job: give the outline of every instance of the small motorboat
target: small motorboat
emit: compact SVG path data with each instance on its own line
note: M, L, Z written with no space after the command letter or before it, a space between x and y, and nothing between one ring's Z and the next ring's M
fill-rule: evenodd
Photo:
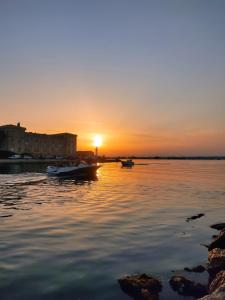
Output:
M134 166L134 161L133 163L132 159L127 159L129 160L123 161L121 160L122 167L130 167Z
M96 176L96 172L100 166L101 165L92 164L88 164L84 162L82 162L78 165L70 166L56 167L58 166L48 166L47 169L47 174L51 176L63 177L84 178L88 177L92 177Z

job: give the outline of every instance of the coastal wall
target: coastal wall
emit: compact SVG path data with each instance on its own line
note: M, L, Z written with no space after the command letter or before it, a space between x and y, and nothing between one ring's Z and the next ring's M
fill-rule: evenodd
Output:
M76 156L77 140L77 135L72 134L68 133L52 134L51 135L28 132L26 132L26 128L20 126L19 122L17 126L13 125L8 125L0 126L0 150L6 151L10 151L18 154L27 153L31 154L35 156L52 156L52 155L65 157L72 156Z
M77 153L76 153L78 158L84 159L93 158L95 154L94 153L93 151L77 151Z

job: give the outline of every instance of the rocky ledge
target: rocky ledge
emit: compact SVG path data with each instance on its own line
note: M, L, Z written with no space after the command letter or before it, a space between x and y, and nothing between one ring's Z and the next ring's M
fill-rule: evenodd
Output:
M119 283L121 288L127 295L131 297L135 300L158 300L159 298L158 293L162 290L162 286L160 281L157 279L153 277L149 276L145 274L140 275L126 276L118 280Z
M196 299L203 300L225 300L225 223L211 225L210 227L220 231L219 235L215 237L208 247L208 260L206 268L200 265L192 269L184 268L185 271L190 272L202 272L207 271L209 275L208 283L205 284L197 283L188 279L183 276L172 276L169 282L172 289L182 296L190 296ZM145 274L140 275L128 276L119 279L118 281L122 290L129 296L135 300L159 300L159 293L162 289L162 285L159 280Z

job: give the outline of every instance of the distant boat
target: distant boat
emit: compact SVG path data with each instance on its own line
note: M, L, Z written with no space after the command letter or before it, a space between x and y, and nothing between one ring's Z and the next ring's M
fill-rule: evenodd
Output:
M51 176L63 177L67 177L80 178L92 177L96 176L96 172L100 166L101 165L92 164L88 164L84 162L81 162L79 165L75 166L65 166L61 167L53 166L48 166L47 169L47 174Z
M127 159L129 160L123 161L121 160L122 167L130 167L134 166L134 161L133 163L132 159Z

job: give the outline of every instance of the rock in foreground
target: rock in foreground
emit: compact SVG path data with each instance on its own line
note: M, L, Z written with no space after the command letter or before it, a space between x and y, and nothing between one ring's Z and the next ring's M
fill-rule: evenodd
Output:
M212 229L221 230L225 229L225 223L216 223L218 224L214 224L210 226Z
M211 294L208 295L204 297L199 299L200 300L225 300L225 284L222 285Z
M198 266L191 268L185 267L184 270L188 272L190 272L201 273L205 271L205 267L201 265L198 265Z
M204 213L200 213L198 214L197 214L187 218L186 221L187 222L194 220L195 220L204 216L206 215Z
M127 276L120 279L118 281L122 290L128 295L135 300L157 300L158 298L158 293L162 290L162 286L160 281L159 280L145 274L141 274L143 275L139 275Z
M207 270L210 276L209 281L210 282L213 280L217 273L218 273L222 270L225 270L225 249L214 248L213 250L208 253L208 263Z
M210 294L212 293L221 286L225 284L225 271L223 270L224 271L220 271L219 274L218 272L216 276L211 283L209 288L209 292Z
M174 276L169 280L170 285L174 291L183 296L191 296L195 298L197 298L205 296L207 293L208 292L206 287L203 285L199 283L196 283L182 276Z
M209 245L208 250L210 251L214 249L215 248L225 249L225 230L222 230L219 235L218 238L217 238Z

